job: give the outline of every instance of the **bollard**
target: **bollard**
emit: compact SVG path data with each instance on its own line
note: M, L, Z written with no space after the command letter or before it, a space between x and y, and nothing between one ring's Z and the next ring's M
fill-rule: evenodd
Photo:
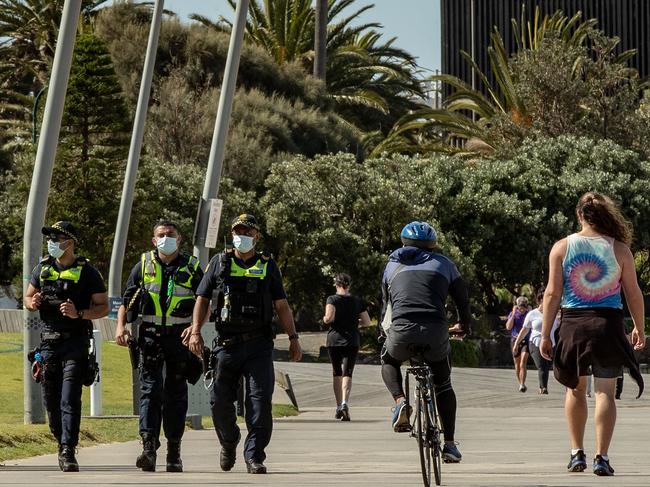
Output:
M93 329L93 336L94 339L92 345L96 356L96 360L99 367L100 372L95 382L90 387L90 416L102 416L102 392L101 388L102 360L101 349L102 351L102 337L101 330Z

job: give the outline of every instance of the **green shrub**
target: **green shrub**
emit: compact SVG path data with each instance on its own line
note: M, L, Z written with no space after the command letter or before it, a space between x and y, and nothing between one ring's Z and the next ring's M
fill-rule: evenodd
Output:
M359 329L360 333L360 349L369 351L374 352L379 354L383 345L378 341L377 329L375 324L373 326Z
M466 340L461 341L459 340L450 340L451 346L451 358L452 366L457 367L478 367L480 362L480 348L474 341Z

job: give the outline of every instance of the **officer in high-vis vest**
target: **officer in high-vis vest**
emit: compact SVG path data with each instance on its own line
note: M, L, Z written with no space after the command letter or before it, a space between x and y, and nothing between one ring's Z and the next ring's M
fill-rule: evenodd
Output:
M89 367L94 366L94 360L89 360L89 346L92 333L92 320L106 316L108 312L108 301L105 284L99 271L90 264L87 259L74 253L79 237L76 229L69 221L58 221L54 225L42 228L42 232L47 238L48 255L34 268L24 300L25 307L32 311L38 310L42 321L41 344L34 352L39 354L39 358L35 359L34 378L42 384L43 395L49 421L49 427L59 446L58 461L60 469L65 472L76 472L80 469L75 456L80 431L82 385L87 382Z
M144 253L131 271L123 296L123 301L118 311L116 341L119 345L128 346L132 338L125 324L139 322L137 346L139 350L140 403L139 411L140 415L139 430L143 445L143 452L136 459L136 466L144 471L155 472L161 424L167 441L166 472L182 472L181 441L184 432L188 401L188 381L196 382L201 372L201 363L182 342L181 334L191 323L196 291L203 274L197 258L178 252L182 237L176 224L170 221L161 220L154 225L152 243L155 249Z
M216 356L215 380L211 395L211 405L214 424L221 446L220 465L223 471L232 470L236 459L236 447L240 439L240 431L236 421L235 404L240 378L245 377L245 416L248 432L244 447L244 455L247 471L254 474L265 474L265 449L270 440L272 431L272 396L274 387L272 318L276 312L280 326L290 339L290 358L295 361L301 359L302 353L291 310L287 301L279 268L273 259L255 251L255 247L260 237L260 229L253 215L244 214L235 218L231 225L234 250L218 254L212 258L198 290L192 328L186 331L186 340L193 353L200 355L204 346L200 331L212 300L218 338L213 352Z

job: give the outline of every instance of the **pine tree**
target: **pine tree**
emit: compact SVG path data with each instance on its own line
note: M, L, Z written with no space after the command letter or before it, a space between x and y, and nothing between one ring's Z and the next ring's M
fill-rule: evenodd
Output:
M51 189L48 212L49 218L57 220L68 218L80 226L86 245L81 246L100 268L107 269L113 239L107 238L114 232L123 180L129 140L129 116L109 54L102 41L92 34L84 33L77 37L66 99L59 146Z

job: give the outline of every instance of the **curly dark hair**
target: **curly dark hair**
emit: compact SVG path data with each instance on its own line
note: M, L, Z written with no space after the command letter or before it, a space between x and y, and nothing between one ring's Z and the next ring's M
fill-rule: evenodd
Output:
M613 238L629 246L631 244L633 236L633 231L631 223L623 214L620 209L613 200L606 196L595 192L587 192L580 198L576 207L576 211L578 215L598 232Z
M334 281L336 285L345 288L349 288L352 282L352 279L350 275L344 273L340 273L335 276L335 277Z

